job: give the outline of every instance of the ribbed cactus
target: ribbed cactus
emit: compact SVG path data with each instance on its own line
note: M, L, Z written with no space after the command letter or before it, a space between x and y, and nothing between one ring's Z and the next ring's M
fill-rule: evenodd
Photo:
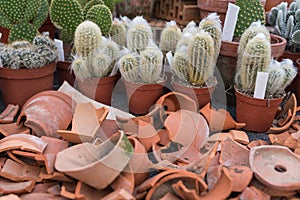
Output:
M221 22L218 15L216 13L212 13L210 14L200 22L199 26L199 30L202 30L210 34L214 41L215 50L214 61L216 65L217 61L219 55L221 44L221 37L222 33L221 26Z
M75 32L74 44L75 50L77 55L81 57L86 58L90 55L89 54L98 49L100 45L102 40L101 31L99 27L94 23L90 21L83 21L77 28Z
M193 35L191 33L187 32L185 33L183 33L182 37L181 37L176 46L176 51L177 51L183 47L185 47L183 46L187 47L190 41L193 37Z
M93 77L100 78L107 76L110 74L113 68L112 63L112 58L108 55L107 55L103 52L99 52L101 53L96 53L98 54L93 57L92 65L92 69L91 73Z
M280 62L281 66L284 70L285 71L285 75L283 83L281 86L282 91L283 90L289 85L290 85L294 78L296 77L297 73L297 68L294 67L293 62L293 61L289 59L284 59L281 63Z
M172 22L168 22L166 26L163 30L161 34L160 42L159 45L161 49L164 53L171 51L171 52L175 53L176 49L176 46L182 35L181 29L178 27L175 21L170 21Z
M9 36L9 43L18 40L26 40L31 41L38 33L38 28L43 24L47 17L48 13L48 9L49 5L47 0L25 0L21 1L7 0L0 0L0 26L10 29Z
M125 23L121 21L118 19L114 19L114 20L111 27L109 34L110 38L114 41L119 45L122 47L125 47L126 45L126 28Z
M200 86L206 86L207 82L213 75L215 67L214 60L215 51L214 46L214 42L212 38L208 33L201 31L193 36L193 37L189 43L187 51L188 57L188 64L187 66L188 78L191 85Z
M183 27L183 34L188 33L192 34L193 35L199 32L199 29L194 21L192 21L188 23L184 29Z
M161 81L161 76L163 65L163 55L160 49L150 47L152 48L147 48L143 51L140 54L140 60L139 75L141 79L141 82L148 84L152 84Z
M91 21L97 24L100 28L103 35L108 35L110 29L112 24L112 14L108 7L105 5L96 5L89 9L89 10L86 15L86 19Z
M74 72L75 76L81 79L91 78L92 76L88 67L87 64L86 60L84 58L77 56L73 59L73 60L71 64L71 70Z
M234 35L238 37L241 36L244 31L245 30L249 27L252 22L259 21L263 24L265 24L265 13L264 8L260 1L261 0L236 0L236 5L240 7L240 10L238 14L238 19L237 21Z
M235 75L239 76L239 78L235 80L238 80L241 82L236 84L241 87L240 89L250 94L254 92L255 86L256 77L258 72L262 72L266 71L271 61L271 50L270 43L266 38L264 34L260 33L259 34L249 41L246 46L243 54L238 54L239 58L241 56L241 65L239 68L239 72Z
M131 82L138 82L138 77L137 73L139 69L139 56L136 54L132 53L128 53L124 55L123 55L118 62L120 72L122 76L126 81Z
M116 43L111 39L107 39L103 41L100 48L103 49L103 52L110 57L113 63L115 63L115 62L118 58L119 57L120 49L117 43Z
M144 50L148 45L149 41L153 39L153 36L152 31L150 26L146 20L139 16L136 16L132 21L129 26L129 28L127 32L127 46L131 51L140 52Z
M187 58L187 47L185 46L176 51L176 52L173 58L172 63L172 71L174 75L175 80L176 82L178 78L179 83L180 82L187 82L188 78L187 67L188 63Z

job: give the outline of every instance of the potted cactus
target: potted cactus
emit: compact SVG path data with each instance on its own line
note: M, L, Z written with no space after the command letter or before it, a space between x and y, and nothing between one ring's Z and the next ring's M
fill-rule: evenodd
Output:
M201 21L199 25L199 29L197 33L191 34L188 36L184 35L181 40L179 40L172 64L173 78L172 84L174 89L179 92L186 94L196 101L198 105L198 108L201 108L210 102L212 93L217 83L216 77L214 76L214 72L217 58L219 53L221 40L221 24L218 16L214 13Z
M47 36L38 35L34 38L32 43L25 41L16 41L10 44L1 44L0 51L1 64L0 71L0 77L3 99L5 104L16 104L22 106L28 98L41 91L53 89L54 72L56 68L57 52L55 43Z
M1 41L2 43L12 42L18 40L23 40L32 41L35 36L39 34L38 30L42 25L45 21L48 15L48 10L49 6L47 0L22 1L6 0L0 0L0 13L1 20L0 25L1 29L0 30L2 34Z
M49 10L50 18L53 24L58 28L60 32L60 37L62 41L63 39L65 58L63 61L59 61L57 66L58 70L59 83L61 84L64 80L70 80L72 85L75 78L70 71L70 67L72 59L73 59L71 55L72 53L74 38L75 31L79 24L86 20L92 21L97 24L100 28L103 35L108 35L112 22L112 14L110 8L107 6L110 1L94 0L83 1L75 0L52 0L50 6Z
M236 117L238 122L246 123L245 130L261 132L266 132L271 126L279 106L285 95L284 89L290 84L298 72L293 66L293 62L290 60L285 60L280 63L271 59L271 50L270 43L267 37L262 33L257 34L254 38L249 39L249 34L244 33L241 38L239 49L237 70L235 76L236 113ZM269 74L265 97L264 99L254 98L253 96L256 85L257 72L268 72Z
M116 43L109 39L103 39L100 28L94 22L88 21L84 21L76 28L75 35L74 45L76 54L74 59L72 62L71 68L74 72L76 77L75 87L82 93L90 98L110 106L111 102L112 92L115 84L119 77L117 73L112 73L114 66L115 61L119 55L119 47Z
M272 8L268 16L268 21L270 25L274 27L274 34L284 37L287 41L286 49L284 53L280 59L288 58L292 60L296 65L296 61L300 56L300 0L296 0L288 6L288 2L283 2L276 6ZM297 100L299 106L300 99L300 95L299 88L296 86L300 84L300 75L298 75L287 89L288 90L296 93ZM297 69L300 71L300 68Z

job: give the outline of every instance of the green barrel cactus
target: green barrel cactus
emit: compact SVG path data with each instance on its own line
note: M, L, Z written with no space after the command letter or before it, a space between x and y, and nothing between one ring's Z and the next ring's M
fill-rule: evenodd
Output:
M110 28L109 34L110 38L114 41L119 45L122 47L125 47L126 45L126 33L127 31L125 23L121 21L118 19L114 19L114 21L112 23L111 30Z
M163 54L161 50L157 48L148 47L145 50L140 53L140 60L139 75L141 79L142 82L146 84L152 84L161 81L161 76L163 64Z
M238 54L239 58L241 55L241 66L239 66L240 71L236 74L240 77L235 80L241 81L237 84L242 88L238 88L245 92L252 94L254 92L255 86L256 77L258 72L265 72L271 61L271 50L270 43L266 38L264 34L260 33L259 34L249 41L246 46L243 54Z
M170 21L172 22L168 22L166 26L162 31L160 41L159 46L164 53L171 51L171 52L175 53L177 44L180 39L182 35L181 29L178 27L175 21Z
M102 40L101 31L99 27L93 22L89 21L83 21L77 28L75 32L74 45L76 53L79 57L86 58L93 52L97 49L98 49L100 45Z
M124 55L123 55L118 62L119 69L122 76L126 81L131 82L138 82L139 61L139 55L132 53L128 53Z
M265 24L265 13L264 8L260 1L261 0L236 0L236 5L240 7L240 10L238 14L238 19L236 25L234 36L239 37L241 36L244 31L245 30L249 27L252 22L259 21L263 24Z
M214 46L214 42L213 38L206 32L202 31L193 36L187 48L188 62L187 68L188 76L188 80L191 85L198 86L206 86L207 82L213 75L215 67L214 60L215 51Z

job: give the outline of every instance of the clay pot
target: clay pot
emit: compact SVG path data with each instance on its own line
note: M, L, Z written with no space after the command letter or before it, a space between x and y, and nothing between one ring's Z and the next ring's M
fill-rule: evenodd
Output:
M122 79L125 85L128 103L129 109L130 112L136 115L142 115L147 114L150 110L150 109L160 97L162 94L165 82L165 81L155 84L141 84L129 82L124 79Z
M43 67L34 69L21 68L16 70L7 68L0 68L0 81L3 98L4 102L6 105L10 103L20 105L18 106L23 106L24 102L29 98L34 95L42 91L47 90L53 89L54 72L56 69L56 63L52 63Z
M262 132L266 132L271 126L277 112L279 106L283 99L283 97L274 99L259 99L248 96L241 93L235 88L236 102L236 117L237 121L242 123L246 123L246 125L243 129L250 131Z
M52 39L54 39L56 31L56 28L52 22L50 18L50 16L48 16L46 20L39 29L40 34L41 33L45 32L49 32L49 37Z
M293 153L286 147L270 145L262 146L252 148L250 152L250 163L251 169L254 173L256 178L261 182L270 188L288 191L299 190L300 186L300 174L296 172L299 170L300 162L300 157Z
M58 138L57 130L67 129L72 119L73 109L73 102L70 96L58 91L43 91L33 96L26 101L17 120L17 124L21 124L24 123L24 125L32 129L33 133L38 136L44 135Z
M119 73L114 75L101 78L81 79L76 79L75 86L82 94L94 100L107 105L111 105L111 99L113 90L116 83L119 78Z
M165 109L166 113L176 112L178 110L183 109L192 111L197 112L197 109L196 102L192 99L186 95L181 93L175 92L170 92L162 96L157 100L156 104L161 106Z
M89 185L97 189L103 189L113 182L126 166L131 158L133 150L132 146L123 132L118 132L109 139L104 142L99 144L93 143L84 143L73 146L58 153L56 157L55 168L59 171L64 173Z
M1 39L0 38L1 43L8 43L9 33L9 29L8 29L4 27L0 26L0 33L2 34Z
M203 107L210 102L212 94L217 84L217 82L215 85L208 87L198 88L200 87L189 87L175 83L174 81L172 84L172 85L175 91L182 93L188 96L196 102L197 106L197 110L201 109Z
M75 79L75 75L71 69L70 68L71 62L65 61L58 61L57 64L57 70L58 82L59 86L62 85L63 82L66 81L72 86L74 86Z

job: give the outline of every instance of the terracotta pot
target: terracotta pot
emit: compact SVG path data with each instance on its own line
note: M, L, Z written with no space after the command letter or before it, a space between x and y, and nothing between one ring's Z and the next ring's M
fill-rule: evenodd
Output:
M125 85L128 103L129 109L130 112L137 115L143 115L149 113L150 109L160 97L162 94L165 82L165 81L155 84L141 84L129 82L124 79L122 79Z
M272 7L274 7L278 5L282 2L288 2L288 4L292 4L290 3L295 1L293 0L266 0L265 7L264 7L266 12L270 11Z
M57 68L58 82L59 86L63 84L64 81L66 81L72 86L74 86L75 78L75 76L73 72L70 68L71 62L69 61L58 61L57 64Z
M104 142L99 144L85 143L75 145L62 151L57 154L56 159L55 166L56 170L60 171L93 187L97 189L103 189L113 182L126 166L132 156L133 148L131 144L126 137L123 132L118 132L109 139Z
M197 110L201 109L202 108L207 104L210 102L212 94L216 86L216 84L212 86L208 87L201 88L197 87L189 87L175 83L174 81L172 84L172 85L175 91L182 93L188 96L196 102L197 106Z
M40 34L41 33L45 32L49 32L49 36L51 39L55 39L54 38L56 32L56 28L53 24L50 18L50 16L48 16L46 20L39 29Z
M248 96L245 95L241 93L235 88L236 102L236 115L237 121L242 123L246 123L246 125L243 129L250 131L262 132L266 132L271 126L278 109L279 106L283 99L283 97L274 99L259 99Z
M32 129L33 133L38 136L44 135L58 138L59 136L56 132L60 129L67 129L72 119L73 109L73 103L71 97L61 92L57 91L43 91L33 96L26 101L17 120L17 123L20 124L24 123L24 125Z
M11 69L7 68L0 68L0 81L4 104L16 104L23 107L24 102L29 98L34 95L42 91L47 90L53 89L54 72L56 68L56 63L52 63L43 67L35 69L31 69L23 68L16 70Z
M8 43L9 33L9 29L8 29L4 27L0 26L0 33L2 34L1 39L0 38L1 43Z
M114 74L116 75L100 78L82 79L76 79L75 86L81 93L90 98L99 102L107 105L111 105L111 99L113 90L116 83L119 78L119 74Z

